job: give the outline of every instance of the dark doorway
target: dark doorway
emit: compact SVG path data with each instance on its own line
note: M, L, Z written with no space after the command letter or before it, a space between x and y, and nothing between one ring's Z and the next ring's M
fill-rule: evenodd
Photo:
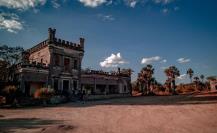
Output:
M63 91L68 91L69 87L69 80L63 80Z
M59 89L58 84L59 86L58 82L58 79L55 79L54 82L54 89L57 93Z
M30 83L29 82L25 82L25 94L26 96L30 96Z
M69 96L68 89L69 91L69 80L63 80L63 89L62 94L67 97Z
M76 90L77 90L77 81L73 81L73 89Z

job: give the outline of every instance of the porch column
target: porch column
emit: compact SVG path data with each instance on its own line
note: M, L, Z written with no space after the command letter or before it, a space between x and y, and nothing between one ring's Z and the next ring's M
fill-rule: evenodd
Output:
M94 94L96 91L96 79L94 77Z
M105 94L106 96L109 92L109 86L107 82L105 89Z
M21 89L22 93L25 93L25 82L22 74L21 78L20 87L20 91Z

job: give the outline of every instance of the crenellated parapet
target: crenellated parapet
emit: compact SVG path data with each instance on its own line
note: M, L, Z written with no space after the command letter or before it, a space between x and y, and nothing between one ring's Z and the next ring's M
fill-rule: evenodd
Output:
M46 69L47 71L48 67L47 65L46 67L46 64L38 62L33 61L35 62L30 62L26 63L26 61L24 64L24 62L17 64L17 67L18 69L23 68L39 69Z
M67 48L80 51L84 51L83 43L82 45L79 43L75 43L64 40L57 38L55 38L53 44L60 47Z
M85 40L84 38L80 38L79 41L79 43L75 43L68 41L62 39L56 38L56 29L49 28L48 31L48 39L42 42L31 48L26 51L30 53L30 54L40 50L49 45L54 45L60 47L76 50L80 51L84 51L84 44Z
M111 76L115 76L119 77L117 76L124 77L131 77L131 70L129 69L130 70L126 69L123 69L119 71L116 71L106 72L102 70L95 70L85 69L87 70L82 70L82 74L92 75L90 74L98 75Z
M26 51L30 53L30 54L40 50L46 47L47 45L48 47L48 40L46 40L42 42L27 50Z

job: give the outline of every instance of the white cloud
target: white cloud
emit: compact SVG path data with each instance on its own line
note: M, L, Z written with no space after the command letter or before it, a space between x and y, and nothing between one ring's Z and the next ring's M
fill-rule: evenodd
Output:
M168 4L174 1L175 0L152 0L155 2L153 3L160 4Z
M117 67L117 66L122 64L126 64L128 62L124 61L124 60L121 55L122 54L118 53L116 54L111 54L111 56L107 57L104 61L100 62L100 66L103 67L107 68L112 67Z
M175 8L174 6L174 11L176 11L180 10L180 9L177 5Z
M5 29L9 32L14 33L18 33L16 32L23 29L23 25L22 22L19 21L19 17L15 14L11 14L1 13L0 16L0 29Z
M134 8L136 6L137 2L138 1L133 1L131 2L130 3L130 7Z
M178 77L177 78L177 79L182 80L186 79L187 78L187 74L183 74Z
M98 17L104 21L112 21L116 19L111 15L98 14Z
M124 3L128 6L132 7L133 8L136 6L139 1L139 0L124 0ZM140 2L141 2L142 1L140 1Z
M108 1L106 5L112 5L113 4L113 0L109 0L111 1Z
M15 9L24 10L31 8L33 8L39 5L43 5L45 4L47 0L0 0L0 7L2 6L4 7L11 8Z
M59 8L61 6L58 1L59 0L52 0L51 3L54 8Z
M104 0L78 0L86 6L91 7L93 8L101 5L105 3L106 2L108 1Z
M156 57L143 58L141 62L141 64L150 64L154 62L158 61L162 58L159 56L154 56Z
M177 61L178 63L183 64L187 63L191 61L191 59L181 58L180 57Z
M169 10L168 8L164 8L163 10L162 8L162 12L166 14L167 12L168 14Z
M161 63L166 63L168 61L165 59L160 62Z

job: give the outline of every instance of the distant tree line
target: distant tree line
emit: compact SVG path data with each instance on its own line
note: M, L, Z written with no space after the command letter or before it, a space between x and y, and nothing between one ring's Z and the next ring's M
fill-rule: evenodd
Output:
M178 94L176 90L177 87L176 82L177 77L181 76L180 75L180 72L176 66L171 66L165 69L164 72L167 78L164 84L165 85L160 84L153 76L154 74L154 70L155 70L152 65L149 64L147 65L141 69L140 73L138 73L137 81L136 81L132 84L134 89L139 90L142 94L143 95L154 95L154 94L153 90L157 88L158 90L169 92L175 95ZM205 88L205 84L207 84L208 83L204 83L205 76L203 75L198 76L194 76L194 72L192 68L189 68L186 72L187 76L188 75L191 82L191 84L195 86L195 89L201 88ZM211 77L207 77L208 81Z

